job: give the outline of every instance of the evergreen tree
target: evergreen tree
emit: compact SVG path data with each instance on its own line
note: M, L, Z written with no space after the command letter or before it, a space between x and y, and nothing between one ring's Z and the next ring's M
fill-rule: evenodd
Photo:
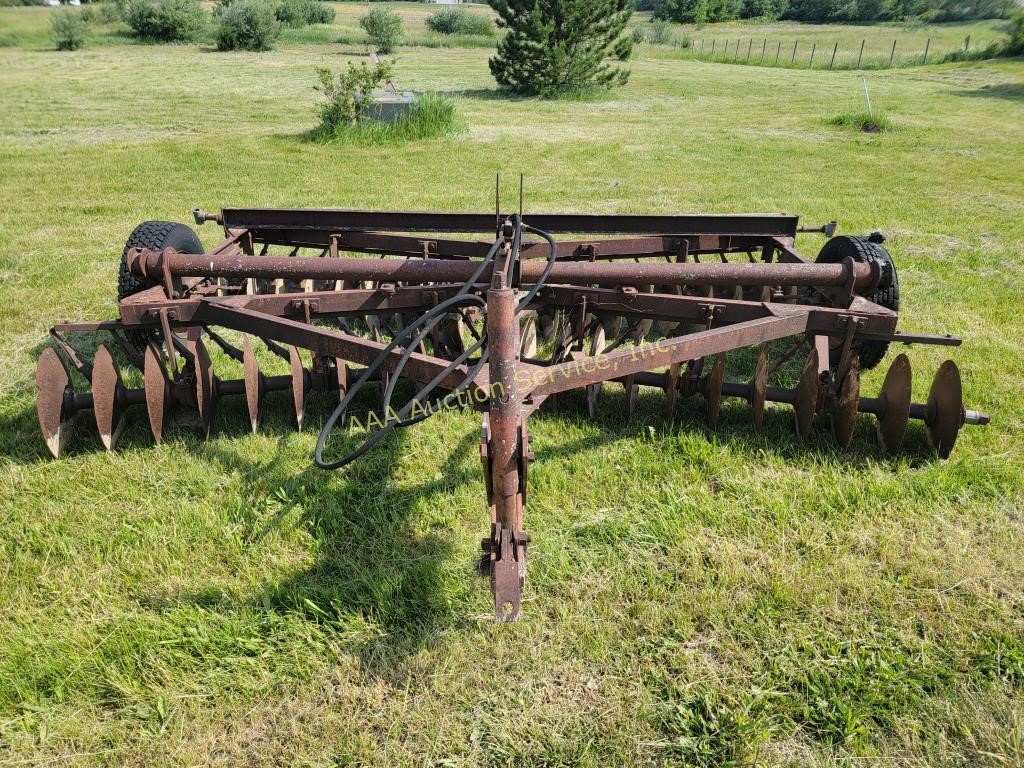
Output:
M632 40L622 34L632 11L632 0L490 0L498 15L498 26L508 30L498 46L497 54L489 60L490 69L499 85L521 94L551 96L601 87L610 88L626 84L630 71L608 61L612 58L627 60L632 52Z

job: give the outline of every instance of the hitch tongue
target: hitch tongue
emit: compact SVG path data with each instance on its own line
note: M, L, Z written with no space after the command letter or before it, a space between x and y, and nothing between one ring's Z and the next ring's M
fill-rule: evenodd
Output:
M490 561L496 620L503 622L513 622L518 620L520 613L522 589L525 580L526 548L529 537L521 531L517 537L512 530L503 526L499 521L492 525L492 537L490 543Z

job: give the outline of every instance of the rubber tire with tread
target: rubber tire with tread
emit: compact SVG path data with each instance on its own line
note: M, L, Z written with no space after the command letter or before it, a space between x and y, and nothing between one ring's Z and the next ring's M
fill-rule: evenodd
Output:
M143 290L153 287L156 283L132 274L128 268L127 261L128 251L133 248L142 248L157 251L170 247L180 252L194 254L203 253L204 249L195 231L182 223L163 221L147 221L140 224L133 230L126 243L121 256L118 280L118 301L122 300ZM125 332L126 339L141 352L150 340L161 340L160 331L131 330Z
M900 296L898 279L894 263L890 254L880 243L874 242L867 237L844 236L832 237L823 247L816 258L816 263L839 263L849 256L857 263L865 263L874 258L888 263L892 271L892 282L888 287L879 289L873 294L863 296L867 300L894 311L899 311ZM861 371L876 367L884 358L890 345L889 341L865 340L854 344L853 351L859 356ZM840 363L841 346L832 347L830 354L830 366L835 367Z

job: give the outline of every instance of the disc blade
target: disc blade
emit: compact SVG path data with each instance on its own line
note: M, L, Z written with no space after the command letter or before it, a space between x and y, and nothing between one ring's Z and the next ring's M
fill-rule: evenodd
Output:
M155 443L160 444L168 411L170 386L166 371L161 361L160 353L155 344L151 343L146 348L144 359L144 385L148 418Z
M637 397L639 388L635 383L635 375L631 374L624 378L625 394L625 417L627 421L631 420L635 411Z
M43 351L37 363L36 374L36 382L38 389L36 404L37 414L41 432L48 449L55 458L61 455L71 430L70 414L66 414L64 406L65 391L70 389L70 377L62 359L52 347L47 347Z
M537 351L537 327L536 312L526 313L526 315L522 322L521 341L521 357L532 359L536 357Z
M305 403L305 373L300 352L295 346L289 346L289 357L292 381L292 391L297 427L300 432L303 426Z
M208 439L212 430L217 399L216 384L216 378L213 371L209 354L201 339L195 341L195 347L196 403L200 421L200 431Z
M438 325L438 338L441 348L438 354L449 359L454 359L463 353L465 348L462 338L462 320L458 314L447 314Z
M340 358L336 358L334 362L334 373L339 399L343 399L347 393L349 384L348 369L345 361Z
M671 422L674 417L675 406L678 390L678 385L680 374L680 364L672 363L665 375L666 398L664 404L664 415L665 419Z
M912 370L907 354L900 354L892 362L884 380L879 396L882 406L882 411L877 417L876 430L880 443L884 450L890 453L896 453L900 448L907 429L912 396Z
M950 455L955 444L960 429L964 422L964 409L962 395L962 383L959 369L952 360L947 360L940 367L932 383L927 404L928 411L927 430L929 443L939 456L944 459Z
M591 337L591 342L589 348L589 357L596 358L603 354L605 347L605 331L603 325L598 323ZM591 419L595 417L597 409L597 405L603 384L599 382L587 386L586 391L587 410L588 415Z
M243 349L244 381L248 414L252 432L256 433L259 427L260 419L261 402L263 397L263 378L248 338L245 338Z
M801 441L805 441L809 436L817 406L819 387L818 368L819 364L817 348L812 350L805 364L795 392L794 408L796 432Z
M101 441L107 451L113 450L124 428L123 396L123 386L120 371L107 346L102 344L98 347L93 365L92 384L94 414Z
M754 431L759 434L763 428L763 420L766 398L769 358L767 346L763 346L761 350L756 364L754 374L750 383L751 387L750 404L751 402Z
M851 443L855 430L857 418L860 393L860 367L859 356L855 354L850 357L847 373L842 382L831 415L831 422L834 436L840 447L845 448Z
M713 432L716 428L720 412L722 385L724 378L726 359L725 353L720 353L715 356L711 369L704 383L704 395L706 400L708 425Z

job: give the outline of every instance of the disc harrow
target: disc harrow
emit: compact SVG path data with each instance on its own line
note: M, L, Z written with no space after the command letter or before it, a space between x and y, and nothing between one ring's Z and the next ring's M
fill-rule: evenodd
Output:
M337 399L320 430L314 460L320 468L340 468L369 451L392 431L411 426L446 408L473 408L482 414L480 453L491 523L483 548L499 620L515 620L520 613L529 538L524 523L529 463L533 460L527 417L561 393L581 389L589 418L599 415L605 384L624 387L625 419L635 419L640 390L661 391L663 417L673 422L680 400L697 396L703 401L709 430L717 429L729 399L748 403L754 433L764 433L769 403L791 408L796 438L809 441L817 423L829 423L836 448L853 443L863 414L871 414L882 452L900 451L913 422L919 422L935 455L948 458L963 426L987 424L988 414L965 408L959 367L950 359L938 367L925 402L912 401L912 364L903 352L892 358L876 397L864 396L861 373L880 363L893 343L958 346L959 338L897 332L900 284L882 235L834 237L834 222L818 230L800 230L796 216L505 214L225 208L215 215L194 210L196 225L213 221L224 228L224 240L206 252L191 229L171 222L144 222L131 234L122 256L117 320L57 324L37 364L37 413L46 447L57 458L67 450L79 413L90 411L103 447L114 451L126 427L143 410L155 443L162 442L171 420L185 414L203 438L215 432L221 398L243 397L250 430L258 433L267 407L289 401L297 429L303 429L310 393ZM380 407L367 413L365 435L355 427L355 399L368 383L376 386ZM826 244L813 262L794 248L799 231L824 233ZM731 381L729 352L757 349L751 372ZM345 455L328 458L332 432L349 415L345 444L363 441ZM85 363L68 335L109 334ZM214 370L214 349L242 366L242 378L220 378ZM279 373L263 373L254 350L258 341L278 363ZM792 387L770 383L775 376L790 379ZM78 378L91 382L91 392L77 389ZM126 378L124 363L138 373Z

